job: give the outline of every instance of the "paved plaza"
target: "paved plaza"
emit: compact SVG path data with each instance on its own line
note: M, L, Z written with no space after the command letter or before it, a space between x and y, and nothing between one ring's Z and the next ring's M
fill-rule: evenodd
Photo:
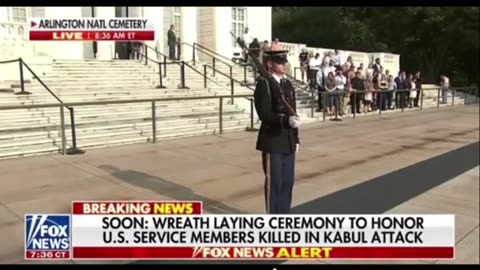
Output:
M451 213L456 215L456 259L452 261L312 261L307 263L415 263L423 264L440 263L479 263L479 105L471 105L364 117L336 122L331 121L307 124L300 128L301 146L297 158L293 213L413 213L424 214ZM207 213L264 213L263 176L260 153L255 150L257 132L237 132L216 136L195 137L99 149L87 149L86 155L62 156L58 154L0 161L0 234L4 243L0 248L0 263L23 263L24 213L71 213L71 200L202 200ZM297 260L283 263L299 263ZM90 263L77 261L68 263Z

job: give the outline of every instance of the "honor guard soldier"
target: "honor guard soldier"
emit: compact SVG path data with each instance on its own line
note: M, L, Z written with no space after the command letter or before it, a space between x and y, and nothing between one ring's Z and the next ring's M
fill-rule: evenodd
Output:
M261 121L261 126L259 130L256 149L262 152L262 158L263 168L265 175L265 201L267 214L286 214L290 212L295 173L295 157L299 147L299 143L298 128L301 123L300 118L296 114L296 100L294 88L290 81L286 79L287 63L287 51L270 51L265 53L266 66L268 67L269 75L267 79L265 76L259 78L254 92L255 106L258 115Z

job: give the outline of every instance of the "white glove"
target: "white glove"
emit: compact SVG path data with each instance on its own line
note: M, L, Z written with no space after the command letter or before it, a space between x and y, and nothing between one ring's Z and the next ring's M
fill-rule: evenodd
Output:
M301 125L301 121L299 117L297 116L290 116L289 119L289 123L292 128L297 128Z
M296 144L296 153L298 153L300 146L299 144Z

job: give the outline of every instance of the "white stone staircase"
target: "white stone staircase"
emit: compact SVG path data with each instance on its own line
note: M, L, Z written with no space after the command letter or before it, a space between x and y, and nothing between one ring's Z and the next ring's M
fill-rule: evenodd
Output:
M156 65L147 65L134 61L97 61L57 60L52 63L52 72L39 77L64 103L91 101L106 101L132 99L167 98L199 96L230 95L229 88L209 81L208 89L203 87L203 78L188 68L185 69L185 83L190 89L178 89L180 70L179 65L167 65L167 78L163 78L164 89L155 88L160 82ZM78 148L89 148L152 141L152 124L151 103L137 103L83 106L74 106ZM32 155L59 151L61 147L60 113L58 108L43 108L39 109L0 110L0 158ZM157 102L156 106L157 128L157 140L206 134L214 134L219 132L219 99ZM25 90L31 92L31 95L14 95L10 93L1 93L0 106L38 104L57 104L58 102L38 81L34 80L29 84L25 84ZM239 99L230 105L230 99L224 99L223 104L223 132L243 130L250 124L249 100ZM67 146L71 147L70 114L65 110Z

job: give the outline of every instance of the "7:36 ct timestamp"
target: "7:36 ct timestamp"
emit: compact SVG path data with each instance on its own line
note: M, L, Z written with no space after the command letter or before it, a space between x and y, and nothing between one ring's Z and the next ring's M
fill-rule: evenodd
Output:
M70 251L27 251L26 254L26 259L69 259L70 257Z

